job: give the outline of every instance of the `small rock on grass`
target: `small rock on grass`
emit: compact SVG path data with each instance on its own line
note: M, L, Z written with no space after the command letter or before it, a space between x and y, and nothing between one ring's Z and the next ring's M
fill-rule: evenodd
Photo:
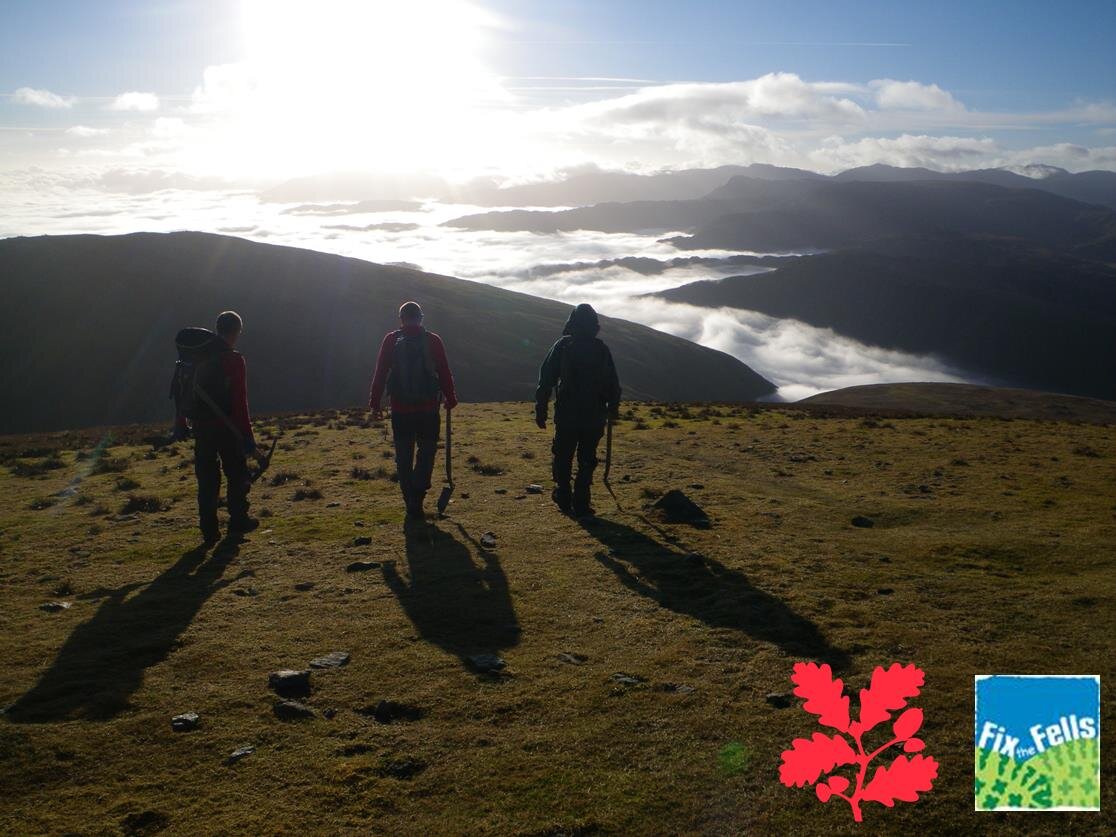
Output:
M495 654L479 654L472 655L467 658L470 665L477 671L481 673L496 673L502 671L506 666L506 661Z
M338 668L348 664L350 657L349 652L339 651L335 651L319 657L312 659L309 664L311 668L323 669Z
M643 678L641 677L621 672L618 672L611 675L611 680L621 685L628 686L633 686L641 684L645 682Z
M528 494L533 494L537 495L543 493L543 487L537 484L530 484L525 487L525 492Z
M367 536L359 536L354 538L352 543L353 547L368 546L372 544L372 538Z
M345 568L348 573L361 572L381 568L381 562L371 561L358 561L350 564Z
M40 605L39 610L46 612L59 612L68 609L73 606L71 602L57 601L51 601Z
M285 697L296 697L309 695L310 689L310 677L311 671L307 670L282 670L270 673L268 680L270 688L278 694Z
M793 697L790 693L783 692L781 693L770 693L765 696L765 701L770 705L778 709L788 708L792 705Z
M254 753L255 751L255 747L250 745L238 748L231 753L227 758L225 763L229 765L233 764Z
M315 713L311 708L299 702L291 700L284 700L276 703L273 708L274 715L281 720L300 720L314 717Z
M313 589L315 585L313 582L302 582L294 585L294 589L298 591L305 592Z
M489 531L482 534L480 541L481 546L487 549L494 549L497 545L495 533Z
M200 720L198 713L188 712L174 716L171 720L172 729L177 732L182 732L194 730L198 727Z
M862 515L858 515L852 518L851 523L854 527L863 528L872 528L874 525L874 519Z
M581 665L588 661L589 658L585 655L573 652L562 652L557 655L557 660L574 665Z

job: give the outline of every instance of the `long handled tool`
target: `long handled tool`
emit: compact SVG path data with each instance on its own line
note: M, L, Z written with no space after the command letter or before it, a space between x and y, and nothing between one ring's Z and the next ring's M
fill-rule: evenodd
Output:
M454 490L454 483L452 475L452 410L446 409L446 433L445 452L446 474L447 485L442 490L437 502L437 510L440 515L444 514Z
M621 504L610 483L610 475L612 460L612 452L613 420L609 417L606 427L606 442L605 465L603 477L603 483L615 502L619 510L623 511Z

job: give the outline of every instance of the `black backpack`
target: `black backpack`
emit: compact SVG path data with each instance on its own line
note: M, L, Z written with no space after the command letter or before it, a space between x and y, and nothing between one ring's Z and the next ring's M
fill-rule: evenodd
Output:
M585 405L603 404L608 397L607 353L604 344L595 338L570 336L564 338L560 360L560 377L556 393L562 400Z
M402 404L418 404L438 399L441 391L439 378L431 354L428 334L423 330L416 334L409 335L399 329L396 333L392 366L388 376L387 389L392 398Z
M206 329L198 327L188 327L179 331L175 340L178 356L170 386L170 398L174 400L176 416L182 416L192 421L201 419L218 418L227 421L232 408L230 386L221 363L223 353L229 350L227 344L214 333Z

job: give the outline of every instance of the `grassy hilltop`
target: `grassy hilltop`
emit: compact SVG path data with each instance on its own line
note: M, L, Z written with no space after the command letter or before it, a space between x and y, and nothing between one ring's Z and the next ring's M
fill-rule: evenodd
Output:
M1015 816L972 812L972 687L974 673L1108 673L1116 616L1116 443L1110 426L990 418L876 417L841 408L633 406L617 428L613 499L598 486L599 523L582 528L524 486L548 483L548 435L534 429L522 404L467 405L455 413L457 493L447 518L404 534L386 427L345 411L262 419L259 432L283 432L272 468L252 493L262 530L207 555L198 551L189 445L152 450L141 428L121 429L99 449L93 432L0 439L0 662L0 830L4 833L365 833L596 834L1100 833L1102 815ZM914 662L925 670L923 739L942 767L934 790L916 804L866 805L863 829L855 828L844 803L821 805L810 789L783 788L776 773L781 750L819 728L789 693L792 663L805 658L833 662L853 693L879 664ZM351 653L348 666L311 674L313 719L280 721L267 675L335 650ZM670 487L685 490L712 518L707 529L660 522L643 507ZM478 674L467 658L493 652L508 662L499 674ZM186 711L200 714L199 729L174 733L170 718ZM1111 722L1112 678L1105 676L1102 727ZM1112 781L1105 779L1101 807L1116 805ZM256 751L232 765L226 757L246 744ZM1101 770L1111 777L1113 748L1105 747ZM358 560L381 564L361 572L346 572ZM871 529L850 525L855 515L872 519ZM491 530L495 549L479 542Z

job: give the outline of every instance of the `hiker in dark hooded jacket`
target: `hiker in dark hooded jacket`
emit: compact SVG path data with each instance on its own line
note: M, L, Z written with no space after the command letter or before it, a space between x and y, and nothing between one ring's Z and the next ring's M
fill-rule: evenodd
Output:
M546 428L551 392L557 390L555 402L552 474L555 482L552 499L564 513L591 517L591 482L598 462L596 451L607 424L617 418L621 391L617 373L609 348L597 336L600 328L597 314L589 304L579 304L569 316L561 338L552 346L541 367L536 395L536 423L542 429ZM572 492L570 485L575 454L579 465Z
M399 311L401 327L387 334L381 344L371 385L369 404L375 418L382 418L381 402L385 388L390 396L391 416L397 471L408 519L424 519L423 503L430 486L440 427L440 399L444 394L446 410L452 410L458 403L445 349L440 337L424 328L422 311L418 303L411 301L402 305Z

